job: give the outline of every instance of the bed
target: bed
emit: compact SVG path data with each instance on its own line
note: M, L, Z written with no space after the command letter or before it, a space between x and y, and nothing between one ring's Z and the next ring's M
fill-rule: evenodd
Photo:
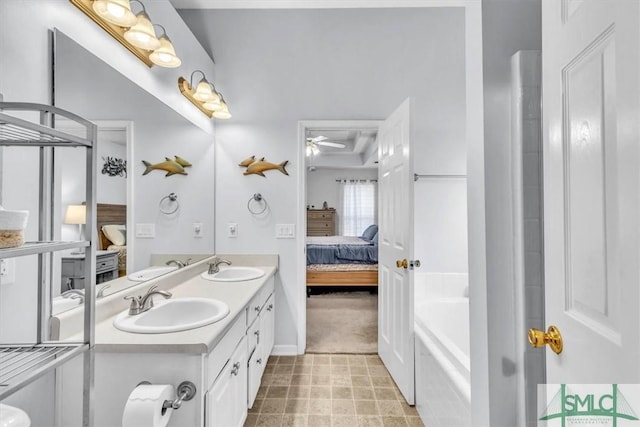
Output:
M119 277L126 276L126 221L127 213L126 205L97 203L97 208L96 212L99 249L104 250L118 250L118 261Z
M373 235L365 231L361 237L347 236L319 236L307 237L307 266L306 281L307 287L320 286L378 286L378 273L377 264L378 260L377 227L374 226L375 231Z

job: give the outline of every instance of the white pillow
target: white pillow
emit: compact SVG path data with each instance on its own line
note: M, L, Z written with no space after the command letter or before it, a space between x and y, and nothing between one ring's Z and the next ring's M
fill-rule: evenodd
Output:
M102 231L107 238L115 245L120 246L124 246L126 243L126 225L105 225L102 227Z

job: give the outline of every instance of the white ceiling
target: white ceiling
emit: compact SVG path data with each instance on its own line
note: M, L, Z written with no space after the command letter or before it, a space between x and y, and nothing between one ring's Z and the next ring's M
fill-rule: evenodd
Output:
M460 7L472 3L477 3L482 0L169 0L176 9L316 9L329 8L333 9L344 8L389 8L412 7Z
M306 131L306 138L314 138L320 136L327 137L326 141L344 144L344 148L331 147L320 144L316 145L319 151L317 154L308 157L308 164L318 167L364 168L373 168L377 167L377 131L369 129L365 130L361 129L315 129Z

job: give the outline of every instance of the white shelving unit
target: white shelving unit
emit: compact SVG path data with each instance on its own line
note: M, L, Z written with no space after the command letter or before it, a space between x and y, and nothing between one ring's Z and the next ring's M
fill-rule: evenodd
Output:
M0 102L0 146L13 146L30 147L39 150L40 166L39 210L38 223L38 242L28 242L17 248L0 249L0 259L34 255L38 256L38 283L32 284L38 287L38 328L36 342L25 344L0 344L0 401L73 358L83 353L83 426L90 427L93 423L93 395L94 361L93 353L95 322L95 293L96 249L94 237L88 240L68 242L54 240L54 230L57 225L53 223L53 151L63 147L81 147L86 149L86 195L87 213L86 228L89 236L95 236L95 185L96 151L94 147L97 140L97 126L79 116L55 107L41 104ZM48 316L50 312L46 306L53 281L52 272L53 252L84 247L85 258L92 261L86 262L84 275L91 280L90 286L85 286L84 311L84 340L80 342L53 342L48 339ZM68 134L54 128L56 117L74 121L85 130L85 138ZM38 123L24 119L35 115L39 118ZM58 150L55 155L64 155L64 150Z

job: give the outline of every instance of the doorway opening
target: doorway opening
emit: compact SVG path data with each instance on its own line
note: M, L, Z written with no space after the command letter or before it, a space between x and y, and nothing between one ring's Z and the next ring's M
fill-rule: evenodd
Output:
M315 353L377 353L377 246L374 240L377 229L377 143L378 121L300 121L300 142L304 149L303 197L302 204L305 243L305 256L302 268L306 279L303 284L305 331L305 351Z

